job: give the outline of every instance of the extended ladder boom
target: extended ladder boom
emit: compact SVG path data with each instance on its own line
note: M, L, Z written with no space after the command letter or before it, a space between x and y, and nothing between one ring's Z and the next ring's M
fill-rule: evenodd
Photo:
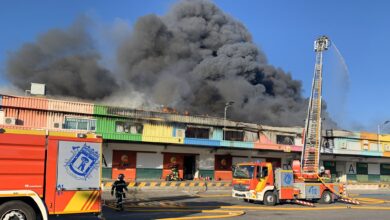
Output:
M304 147L303 148L301 158L302 174L318 174L321 134L321 106L322 74L322 67L323 51L328 49L330 45L330 40L326 36L322 36L316 40L314 44L314 49L316 53L316 60L314 72L314 78L313 78L311 94L309 102L306 122L305 127Z

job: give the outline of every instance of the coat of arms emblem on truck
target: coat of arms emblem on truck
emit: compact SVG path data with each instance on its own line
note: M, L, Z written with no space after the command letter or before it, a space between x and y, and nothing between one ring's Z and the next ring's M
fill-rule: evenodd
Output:
M87 180L90 176L93 170L98 168L99 166L99 152L90 147L85 142L83 146L72 146L72 155L69 160L65 163L65 167L68 173L73 177L78 180Z

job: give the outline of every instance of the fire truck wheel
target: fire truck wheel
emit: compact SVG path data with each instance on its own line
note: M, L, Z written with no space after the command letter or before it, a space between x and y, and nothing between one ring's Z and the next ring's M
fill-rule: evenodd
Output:
M332 195L329 191L325 191L322 193L321 200L320 198L319 203L324 204L331 204L333 201Z
M29 220L36 220L36 214L33 208L24 202L23 201L15 200L16 201L11 201L4 203L0 206L0 220L8 219Z
M263 201L265 205L270 206L274 206L276 203L276 199L277 201L276 195L271 191L269 191L265 193Z

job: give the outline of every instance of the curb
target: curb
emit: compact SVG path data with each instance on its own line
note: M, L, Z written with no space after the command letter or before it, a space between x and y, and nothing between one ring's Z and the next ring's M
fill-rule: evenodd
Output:
M162 182L129 182L128 184L128 188L136 188L151 187L149 188L158 187L183 187L181 188L188 187L231 187L232 183L220 182L190 182L172 181L168 182L164 181ZM113 183L114 182L107 182L103 183L104 188L111 188Z

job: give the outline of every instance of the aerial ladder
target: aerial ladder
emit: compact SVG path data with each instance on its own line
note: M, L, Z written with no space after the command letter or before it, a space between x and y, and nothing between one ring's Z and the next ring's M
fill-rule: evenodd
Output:
M326 36L320 36L314 43L314 49L316 53L316 59L313 78L311 94L309 102L307 116L305 124L304 146L303 146L301 158L301 170L303 178L308 179L316 179L319 172L319 159L320 155L321 133L321 121L322 77L323 56L323 52L328 49L330 45L330 39Z

